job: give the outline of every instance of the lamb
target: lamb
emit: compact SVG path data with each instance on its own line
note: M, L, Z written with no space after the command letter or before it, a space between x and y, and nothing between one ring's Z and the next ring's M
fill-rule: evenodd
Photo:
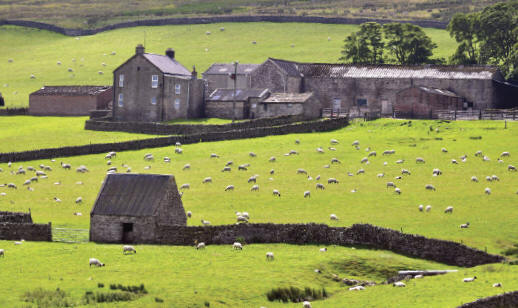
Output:
M276 159L273 155L271 158L270 156L269 162L275 162L276 160Z
M445 210L444 213L450 213L450 215L453 211L453 207L452 206L448 206Z
M440 169L434 168L432 174L434 175L432 176L437 176L442 174L442 171Z
M325 186L324 185L320 183L316 183L316 189L318 189L325 190Z
M401 192L400 188L397 188L397 186L394 190L395 193L399 195L401 194Z
M416 163L425 163L425 160L423 158L419 157L416 158Z
M27 180L22 184L25 185L30 185L31 184L31 180L29 180L31 179Z
M188 183L184 183L186 184L182 184L180 188L181 189L190 189L190 184Z
M426 190L429 190L436 191L436 188L431 184L426 184L425 187Z
M123 254L127 254L132 253L136 254L137 252L135 248L133 246L129 245L125 245L124 247L123 245Z
M250 190L253 191L259 191L259 185L255 184L257 185L253 185Z
M483 156L483 161L490 161L490 158L486 156Z
M384 177L384 173L380 173L378 174L377 175L378 178L383 178Z
M449 151L447 149L443 147L441 150L443 153L447 153Z
M206 246L204 242L201 242L197 244L196 247L197 250L204 249L205 249Z
M242 222L244 223L248 223L248 218L242 215L238 215L237 217L237 221L238 223Z
M307 171L303 169L298 169L297 172L297 174L303 174L307 175Z
M184 151L180 148L175 148L175 151L173 151L177 154L182 154L183 152Z
M432 206L431 205L427 205L425 209L426 212L429 212L432 208Z
M266 256L267 261L273 261L274 259L274 253L272 252L268 252L267 251Z
M317 152L321 154L325 153L324 152L324 150L320 147L316 149Z
M463 228L468 228L470 224L468 221L467 223L463 224L462 224L458 227Z
M234 242L232 246L233 246L233 249L238 250L242 250L243 248L242 244L238 242Z
M312 308L311 303L309 301L304 301L302 304L304 305L301 307L306 308Z
M495 175L492 175L491 177L492 181L499 181L499 177Z
M212 178L211 177L207 177L201 182L205 184L206 183L212 183Z
M328 184L337 184L340 182L335 178L329 178L328 180Z
M102 267L106 265L98 260L99 259L94 258L90 258L89 261L89 266L92 267L90 266L94 265L98 267Z
M476 279L478 278L475 276L473 277L465 278L464 277L463 282L472 282Z
M310 191L305 191L304 194L304 198L309 197L310 197Z
M330 216L330 220L339 220L336 214L331 214Z
M204 225L210 225L211 224L210 221L204 220L202 218L201 223Z
M234 189L234 185L228 185L227 187L226 185L225 191L233 191Z
M393 150L386 150L381 154L384 155L390 155L395 154L395 150L391 149Z
M479 181L477 177L476 176L472 176L471 179L472 182L477 182L478 184Z
M1 257L5 257L5 253L4 249L0 249L0 255Z
M393 285L393 287L406 287L406 284L400 281L396 282L394 282Z
M401 180L402 178L402 176L396 176L395 179L397 180Z
M214 153L213 152L210 156L210 158L219 158L219 155L218 155Z
M507 171L517 171L517 168L516 167L512 165L508 165L507 169L509 170Z
M491 189L488 187L486 187L484 192L486 193L484 194L490 195L491 193Z
M281 196L280 192L276 189L273 190L273 195L276 196L281 197Z

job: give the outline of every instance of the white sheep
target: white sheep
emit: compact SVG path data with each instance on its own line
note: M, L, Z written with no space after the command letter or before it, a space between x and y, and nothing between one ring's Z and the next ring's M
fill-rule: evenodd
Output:
M416 163L425 163L425 160L423 158L419 157L416 158Z
M225 167L220 171L223 172L231 172L231 167Z
M395 150L391 149L393 150L386 150L381 154L384 155L390 155L395 154Z
M266 256L267 261L273 261L274 259L274 253L272 252L268 252L267 251Z
M506 151L505 152L501 152L503 153L499 156L502 157L509 157L510 155L510 153Z
M457 160L455 159L451 159L451 163L454 164L458 164Z
M207 225L207 226L211 224L210 221L204 220L202 218L201 222L203 225Z
M476 279L478 278L475 276L473 277L465 278L464 277L463 282L472 282Z
M491 177L492 181L500 181L499 177L495 175L492 175Z
M368 158L366 157L365 157L361 159L360 163L363 163L361 164L366 163L368 162Z
M319 146L316 150L318 153L323 154L324 152L324 150L320 147Z
M299 168L297 171L297 174L303 174L307 175L307 171L303 169Z
M312 308L311 303L309 301L305 301L301 304L303 304L302 307L305 308Z
M98 260L99 259L94 258L90 258L89 261L89 266L96 265L94 266L101 267L106 265Z
M487 176L485 177L486 181L491 182L492 180L493 179L489 176Z
M426 212L429 212L432 208L432 206L431 205L427 205L425 209Z
M368 156L368 157L375 156L377 155L376 151L373 151L369 153Z
M256 184L252 186L250 190L253 191L259 191L259 185Z
M76 197L75 203L78 204L82 203L83 202L83 198L82 197L78 197L77 199Z
M80 212L76 212L74 213L73 214L73 215L78 216L82 216L82 213Z
M502 287L502 285L499 281L498 283L495 283L491 286L496 287Z
M356 140L350 145L355 146L359 146L360 144L361 143L357 140Z
M365 174L365 170L363 169L359 169L356 173L357 175L361 174Z
M394 182L387 182L386 185L387 188L392 187L396 188L396 184L395 186Z
M468 222L464 224L462 224L458 227L463 228L469 228L470 223Z
M273 195L276 196L281 197L281 195L279 191L280 190L274 189L273 190Z
M309 197L310 197L311 194L310 191L305 191L304 194L304 198Z
M183 168L181 169L184 170L190 170L191 166L190 164L185 164Z
M196 247L197 250L201 249L205 249L206 246L204 242L201 242L197 244Z
M247 183L252 183L250 182L256 183L257 179L257 176L259 175L255 175L251 176L248 180Z
M434 187L432 184L426 184L425 187L426 190L429 190L436 191L435 185Z
M164 157L163 160L165 163L170 163L171 162L171 158L169 157Z
M422 212L424 207L422 204L418 206L419 211Z
M257 155L253 152L249 152L249 156L252 157L257 157Z
M365 287L364 287L360 285L357 286L349 288L349 291L358 291L365 290Z
M340 182L335 178L329 178L328 180L328 184L337 184Z
M432 176L437 176L442 174L442 171L440 169L434 168L432 174L434 175Z
M486 187L484 191L486 193L484 194L490 195L491 193L491 189L488 187Z
M408 175L411 175L411 172L410 171L406 169L402 169L401 171L402 175L406 175L404 174Z
M233 245L233 249L238 250L242 250L243 248L242 244L238 242L234 242Z
M218 155L214 153L213 152L210 156L210 158L219 158L219 155Z
M225 191L233 191L235 187L233 186L235 185L228 185L227 187L226 185Z
M400 188L397 188L397 186L394 190L395 193L399 195L401 194L401 192Z
M327 252L327 248L325 246L324 248L320 248L319 251L322 252Z
M271 158L270 156L269 162L275 162L276 160L276 159L273 155Z
M242 164L244 165L239 165L238 167L238 171L239 170L247 171L248 170L246 166L247 165Z
M186 184L182 184L180 188L181 189L190 189L190 184L188 183L184 183Z
M404 163L404 160L402 159L400 159L395 162L396 164L400 164Z
M472 176L471 179L472 182L479 182L478 178L476 176Z
M330 220L339 220L336 214L331 214L330 216Z
M175 148L175 151L173 151L177 154L182 154L183 153L183 149L179 148Z
M1 257L5 257L5 253L4 249L0 249L0 255Z
M393 285L393 287L406 287L406 284L400 281L396 282L394 282Z
M453 206L449 206L445 209L444 213L452 213L453 211Z
M188 218L191 218L192 216L192 212L191 211L187 211L187 213L186 213Z
M207 177L203 179L202 183L212 183L212 178L211 177Z
M483 161L490 161L490 158L487 156L483 156Z
M129 245L124 245L123 248L123 254L133 253L136 254L137 252L135 248L133 246Z
M517 171L517 168L516 167L512 165L508 165L507 169L509 170L507 171Z
M383 178L384 177L384 173L380 173L378 174L377 175L378 178Z
M336 163L341 164L341 161L336 158L332 158L331 160L331 164L332 164Z
M325 190L325 186L324 185L320 183L316 183L316 189L318 189Z

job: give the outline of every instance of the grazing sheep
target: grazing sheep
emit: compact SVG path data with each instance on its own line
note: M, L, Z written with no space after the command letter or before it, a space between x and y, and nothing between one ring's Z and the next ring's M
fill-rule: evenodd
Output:
M477 177L476 176L472 176L471 179L472 182L477 182L478 184L479 181Z
M357 286L349 288L349 291L358 291L365 290L365 287L364 287L360 285Z
M330 168L330 165L328 164L323 166L325 168Z
M330 214L330 220L339 220L336 214Z
M276 189L273 190L273 195L276 196L281 197L281 196L280 192Z
M387 182L386 185L387 189L390 187L394 187L395 189L396 185L393 183L395 182Z
M378 174L377 175L378 178L383 178L384 177L384 173L380 173Z
M190 164L185 164L182 169L183 170L190 170L191 166Z
M5 257L5 253L4 249L0 249L0 255L1 257Z
M214 153L213 152L210 156L210 158L219 158L219 155L218 155Z
M276 159L273 155L269 160L269 162L275 162L276 160Z
M179 142L176 142L175 145L175 147L180 147L183 145Z
M293 150L291 150L287 153L290 155L298 155L299 153L300 152Z
M499 156L502 157L509 157L510 155L510 153L506 151L507 152L501 152L503 153Z
M123 254L127 254L132 253L136 254L137 252L135 248L133 246L129 245L124 245L123 248Z
M171 162L171 158L167 157L164 157L163 160L164 162L169 163Z
M431 205L427 205L425 209L426 212L429 212L432 208L432 206Z
M507 169L509 170L507 171L517 171L517 168L516 167L512 165L508 165Z
M90 258L89 261L89 266L96 265L94 266L101 267L106 265L98 260L99 259L94 258Z
M259 175L254 175L250 177L247 182L249 183L254 182L252 183L256 183L257 177Z
M272 252L268 252L267 251L266 256L267 261L273 261L274 259L274 253Z
M499 281L499 283L495 283L491 286L496 287L502 287L502 285Z
M393 150L386 150L381 154L384 155L390 155L395 154L395 150L391 149Z
M149 161L153 161L154 159L154 158L153 154L148 153L144 155L144 160Z
M416 163L425 163L425 160L423 158L419 157L416 158Z
M486 156L483 156L483 161L490 161L490 158Z
M419 207L418 208L420 212L423 212L423 205L419 205Z
M296 139L295 142L295 144L300 144L300 140L298 139Z
M297 174L303 174L307 175L307 171L303 169L298 169L297 172Z
M187 213L186 213L188 218L191 218L192 216L192 212L191 211L187 211Z
M24 241L23 239L20 241L16 241L15 240L14 245L22 245Z
M76 204L79 204L83 202L83 201L82 197L78 197L75 201Z
M396 176L395 179L400 180L402 179L402 176Z
M481 150L478 150L474 155L477 157L481 157L483 154Z
M320 183L316 183L316 189L318 189L325 190L325 186L324 185Z
M445 210L444 213L450 213L450 215L453 211L453 207L452 206L448 206Z
M311 303L309 301L305 301L301 304L303 304L302 307L305 308L312 308Z
M7 188L17 189L17 186L13 183L8 183L7 186Z
M324 152L324 150L320 147L316 149L317 152L321 154L325 153Z
M404 176L406 174L407 175L411 175L410 171L406 169L402 169L401 172Z
M271 174L269 175L273 175L275 173L274 169L271 169L269 173Z
M244 223L248 223L248 218L242 215L238 215L240 216L237 216L237 221L238 223L242 222Z
M201 223L204 225L210 225L211 224L210 221L204 220L202 218Z
M231 172L231 167L225 167L220 171L223 172Z
M184 184L182 184L180 188L181 189L190 189L190 184L186 183Z
M320 248L319 251L322 252L327 252L327 248L325 246L324 248Z
M359 175L360 174L364 174L365 172L365 170L363 169L359 169L356 174Z
M342 164L341 163L341 161L336 158L332 158L331 160L331 164L336 163Z
M250 190L253 191L259 191L259 185L255 184L257 185L253 185Z
M61 162L61 167L66 170L70 170L71 169L71 165L70 164Z
M177 154L182 154L183 153L183 149L179 148L175 148L175 151L173 151Z
M436 168L434 168L432 173L434 177L435 176L442 175L442 171L440 169Z
M226 185L225 191L233 191L234 189L234 185L228 185L227 187Z
M238 242L234 242L232 246L234 248L232 249L238 250L242 250L243 248L242 244Z
M367 163L368 162L368 158L367 157L363 157L365 158L362 158L360 162L363 163Z
M489 176L487 176L485 177L486 181L491 182L492 180L493 179Z
M337 184L340 182L335 178L329 178L328 180L328 184Z
M335 139L331 139L330 142L330 143L334 145L339 144L339 141Z
M250 152L249 155L251 157L256 157L257 156L254 152Z
M443 153L447 153L449 151L447 149L443 147L441 150Z
M468 221L467 223L463 224L462 224L458 227L463 228L468 228L470 224Z
M454 164L458 164L457 160L455 159L451 159L451 163Z
M336 148L332 147L328 147L329 150L332 151L336 151Z
M356 140L350 145L355 146L359 146L360 144L358 140Z
M472 282L476 279L478 278L475 276L473 277L465 278L464 277L463 282Z
M422 279L424 276L420 274L415 276L414 275L414 279Z
M77 169L76 167L76 172L83 173L89 172L89 170L83 165L79 166Z
M397 188L397 186L394 190L395 193L399 195L401 194L401 192L400 188Z
M204 242L201 242L197 244L196 247L197 250L204 249L205 249L206 246Z
M396 282L394 282L393 285L393 287L406 287L406 284L400 281Z
M500 181L499 177L495 175L492 175L491 177L492 181Z
M425 187L426 190L429 190L436 191L436 188L431 184L426 184Z
M484 194L490 195L491 193L491 189L487 187L486 187L484 192L486 193Z
M30 185L31 184L31 180L29 180L31 179L27 180L22 184L25 185Z
M310 191L305 191L304 194L304 198L309 197L310 197L311 194Z
M212 183L212 178L211 177L207 177L201 182L204 183Z
M404 163L404 160L402 159L399 160L398 161L397 159L396 164L400 164Z
M368 156L368 157L375 156L377 155L376 151L373 151L369 153Z

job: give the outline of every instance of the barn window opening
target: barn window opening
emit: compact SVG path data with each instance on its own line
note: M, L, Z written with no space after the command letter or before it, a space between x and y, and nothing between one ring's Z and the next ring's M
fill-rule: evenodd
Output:
M118 105L119 107L123 107L123 102L124 96L123 98L123 93L120 93L118 96Z
M357 104L359 107L366 106L367 106L367 99L361 98L359 99L357 99Z
M181 94L181 84L175 84L175 94Z
M157 102L157 98L156 97L152 97L151 99L151 103L152 105L156 105Z
M175 110L179 110L180 108L180 98L179 100L178 98L174 100L174 106Z
M157 88L158 86L158 75L152 75L152 80L151 84L152 88Z
M121 74L119 76L119 87L123 88L122 87L124 86L124 76L125 75Z
M123 226L123 232L125 233L134 231L133 230L133 223L124 223L122 224Z

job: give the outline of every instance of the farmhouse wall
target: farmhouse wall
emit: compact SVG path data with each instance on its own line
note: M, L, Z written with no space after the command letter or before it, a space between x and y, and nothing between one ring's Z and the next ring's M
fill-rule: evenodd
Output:
M90 219L90 241L108 243L118 243L122 242L123 234L123 223L133 223L133 241L140 243L151 243L155 241L156 233L156 222L154 217L111 216L107 215L93 215Z
M90 114L90 110L97 109L98 102L98 98L94 96L70 96L48 95L29 95L29 115L41 116L43 115L47 116L51 115L70 116L86 116ZM111 91L105 91L110 93L112 95Z
M276 116L304 115L304 104L300 103L291 104L287 104L281 103L282 104L266 103L257 104L256 113L257 117L264 118Z
M479 299L473 302L467 303L457 307L459 308L513 308L518 307L518 290L513 292L509 292L485 298Z
M220 88L234 88L234 80L230 78L229 74L203 74L203 78L207 81L207 87L206 92L207 96L211 94L215 89ZM241 89L250 88L251 86L250 79L250 75L238 74L236 82L236 88Z
M162 121L169 121L174 119L183 118L189 118L189 108L190 84L191 79L180 78L171 76L164 76L164 83L163 100L162 100L164 111L164 116L161 116ZM180 94L175 94L175 86L180 84ZM175 100L179 99L179 104L175 104ZM157 106L160 101L161 100L157 100ZM150 75L149 78L150 81Z
M189 86L190 87L189 92L189 107L187 117L190 118L200 118L205 117L205 81L201 79L191 79Z
M287 93L298 93L302 92L303 88L302 82L300 77L289 76L289 75L279 69L277 65L270 61L267 61L261 65L250 74L251 88L267 88L270 92Z
M22 239L30 241L52 241L52 231L51 224L16 223L0 223L0 240L20 240Z

